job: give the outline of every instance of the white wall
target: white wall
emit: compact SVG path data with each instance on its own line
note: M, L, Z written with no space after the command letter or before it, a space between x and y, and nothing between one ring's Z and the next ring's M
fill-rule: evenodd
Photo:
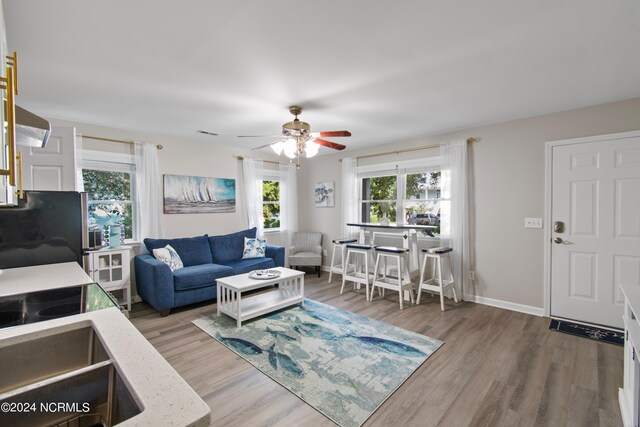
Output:
M237 160L238 155L259 157L269 159L277 158L248 150L234 147L232 143L224 144L214 141L213 137L202 136L203 142L181 141L154 134L146 134L62 120L51 119L52 126L74 126L78 134L125 140L135 140L162 145L163 149L158 151L160 174L204 176L236 179L236 211L232 213L186 214L161 214L165 237L170 238L195 236L205 234L213 235L229 233L247 228L246 215L245 211L241 161ZM132 153L132 145L100 141L84 138L83 146L89 149ZM275 242L278 236L273 236Z
M543 229L524 229L524 217L544 217L544 147L546 141L635 130L640 130L640 97L630 100L436 135L369 148L314 158L304 162L300 172L299 193L300 230L323 232L323 245L330 255L330 240L340 236L341 212L341 176L339 158L440 143L444 141L472 136L481 140L472 146L475 187L476 216L475 220L476 256L476 296L543 308ZM313 185L321 181L336 181L336 208L314 208ZM386 156L365 161L387 162L396 156ZM427 156L428 152L415 152L402 155L414 157Z

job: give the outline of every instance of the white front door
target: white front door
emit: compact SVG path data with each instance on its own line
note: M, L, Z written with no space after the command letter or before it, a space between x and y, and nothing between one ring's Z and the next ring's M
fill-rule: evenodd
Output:
M640 132L581 139L552 147L551 204L551 315L584 322L622 328L623 300L619 284L640 286Z
M22 171L23 175L23 190L56 191L74 191L76 187L76 144L75 127L53 127L46 148L18 147L23 157Z

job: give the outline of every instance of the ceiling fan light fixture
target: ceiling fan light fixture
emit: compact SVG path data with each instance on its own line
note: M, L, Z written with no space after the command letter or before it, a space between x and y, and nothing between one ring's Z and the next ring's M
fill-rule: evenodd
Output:
M305 147L305 153L307 158L309 158L313 157L318 154L319 149L319 145L313 141L311 140L310 140L306 142Z
M285 144L282 140L270 145L270 146L274 152L278 155L281 155L284 149Z
M295 158L297 154L297 145L295 139L291 138L288 138L283 144L283 151L285 156L291 159Z

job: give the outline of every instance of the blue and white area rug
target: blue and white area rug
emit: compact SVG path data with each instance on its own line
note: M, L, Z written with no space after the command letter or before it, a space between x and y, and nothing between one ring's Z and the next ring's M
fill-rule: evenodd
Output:
M205 317L192 321L198 327L336 423L342 426L359 426L432 354L444 343L438 340L305 298L305 307L294 307L243 323L241 328L236 328L236 321L225 315Z

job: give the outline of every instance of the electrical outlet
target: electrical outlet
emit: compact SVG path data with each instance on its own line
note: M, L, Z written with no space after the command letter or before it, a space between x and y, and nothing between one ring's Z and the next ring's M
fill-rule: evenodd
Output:
M327 250L323 250L323 254L326 258L327 254Z
M542 219L543 218L537 218L525 217L525 228L532 228L539 229L543 228Z

